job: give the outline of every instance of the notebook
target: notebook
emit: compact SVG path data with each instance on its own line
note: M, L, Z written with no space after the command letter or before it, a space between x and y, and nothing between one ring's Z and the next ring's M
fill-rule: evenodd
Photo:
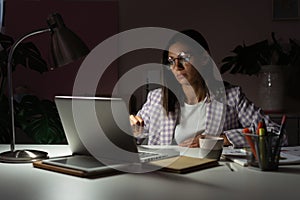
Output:
M174 157L161 160L152 161L151 164L154 165L161 167L161 171L171 172L176 173L180 173L182 174L196 171L208 168L214 167L219 165L218 161L216 159L200 158L185 156L177 156L179 157Z
M123 164L138 163L147 163L155 160L178 156L180 152L170 149L148 149L144 148L140 149L136 144L129 121L129 114L125 102L120 98L92 97L57 96L55 96L55 101L63 127L72 155L59 158L52 158L41 161L42 164L53 165L60 167L65 167L78 170L82 170L88 173L107 171L107 168L115 168Z

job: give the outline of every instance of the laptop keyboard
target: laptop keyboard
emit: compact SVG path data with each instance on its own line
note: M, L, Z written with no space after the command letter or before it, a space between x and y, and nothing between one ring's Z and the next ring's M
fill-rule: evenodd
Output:
M144 151L140 152L139 153L140 158L144 158L152 156L157 156L161 154L150 152L142 152Z

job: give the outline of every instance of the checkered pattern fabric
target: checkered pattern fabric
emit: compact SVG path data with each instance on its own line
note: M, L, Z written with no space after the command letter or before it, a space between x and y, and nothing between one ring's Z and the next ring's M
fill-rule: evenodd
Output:
M269 116L265 115L260 108L256 107L253 103L246 98L240 87L237 86L227 85L225 89L226 95L226 105L212 97L208 99L205 103L207 103L206 122L206 131L202 134L208 134L219 135L223 132L227 137L234 147L242 147L247 146L247 144L242 133L243 128L247 127L254 128L256 127L259 121L264 120L267 126L268 131L278 132L279 128L279 125L270 120ZM148 138L148 145L167 145L172 143L174 131L178 120L179 112L179 108L176 108L174 113L169 113L167 116L162 104L162 89L156 89L149 92L147 99L141 110L136 114L143 119L145 124L144 131L139 137L144 138ZM286 137L284 137L284 143L287 143Z

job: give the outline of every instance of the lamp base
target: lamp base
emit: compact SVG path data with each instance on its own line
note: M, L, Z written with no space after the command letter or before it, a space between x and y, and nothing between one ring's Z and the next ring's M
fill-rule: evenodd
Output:
M37 150L30 150L26 149L24 150L9 151L1 153L0 154L0 162L13 163L28 163L48 158L48 153L46 152L41 151Z

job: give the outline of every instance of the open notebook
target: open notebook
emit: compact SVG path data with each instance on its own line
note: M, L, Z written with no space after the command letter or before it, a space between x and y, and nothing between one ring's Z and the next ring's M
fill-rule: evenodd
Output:
M180 152L169 149L145 149L138 151L135 139L133 136L129 121L129 115L126 105L122 99L118 98L90 97L56 96L55 101L67 140L73 155L59 158L51 158L40 162L39 164L44 164L84 171L86 174L98 172L102 172L107 173L108 169L117 169L124 164L129 164L146 163L154 160L178 156ZM89 153L92 152L93 156Z

